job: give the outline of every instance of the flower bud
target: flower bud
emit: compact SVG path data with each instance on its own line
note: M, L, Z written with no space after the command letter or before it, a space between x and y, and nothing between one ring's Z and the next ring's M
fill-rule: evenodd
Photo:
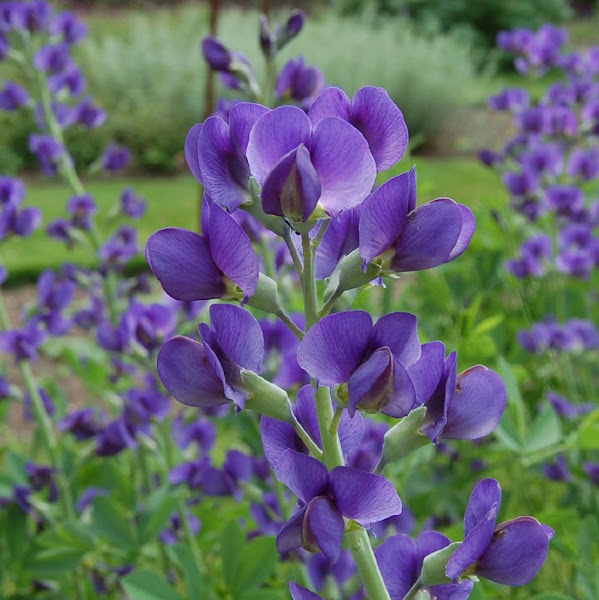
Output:
M268 19L263 13L260 17L260 33L259 40L261 49L265 58L269 60L274 56L276 49L276 37L270 26Z
M277 284L274 280L262 273L260 273L255 293L248 299L248 305L259 310L273 314L278 314L281 310Z
M232 58L230 53L225 46L214 37L212 36L206 36L202 42L202 51L204 58L210 67L212 69L216 71L228 72L231 67Z
M423 586L432 586L450 583L451 579L448 578L445 573L447 563L451 557L461 545L461 542L455 542L425 557L422 568L420 579Z
M419 431L426 416L426 406L420 406L412 411L395 425L385 433L382 457L377 469L378 472L382 471L383 467L387 464L402 458L421 447L430 443L429 438Z
M246 401L245 408L249 409L271 418L288 423L292 423L294 419L289 398L286 391L249 370L241 369L241 377L245 388L249 391L250 395Z

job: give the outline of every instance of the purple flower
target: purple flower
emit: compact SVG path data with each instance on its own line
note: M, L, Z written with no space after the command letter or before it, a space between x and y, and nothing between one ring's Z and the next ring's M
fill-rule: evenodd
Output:
M79 512L83 512L87 507L91 505L96 497L101 496L108 496L110 492L106 489L93 486L90 486L80 495L76 502L76 508Z
M216 442L217 433L216 428L210 420L201 418L194 421L188 424L184 423L182 416L178 416L173 422L172 426L173 438L178 447L185 450L191 443L196 443L198 447L202 452L207 453L213 448Z
M516 586L524 585L533 579L544 563L548 553L549 542L555 533L551 528L540 523L532 517L521 517L496 525L498 513L501 503L501 487L495 479L484 479L476 485L470 497L464 520L465 538L463 542L450 559L446 568L446 576L455 581L464 573L477 575L505 585Z
M203 236L185 229L171 228L163 229L151 235L146 245L146 257L150 267L167 293L176 300L203 300L221 298L246 300L255 293L259 272L258 262L249 238L233 218L222 208L216 204L205 202L203 206Z
M98 253L99 258L103 261L110 264L122 264L126 263L140 251L136 241L137 233L135 228L127 226L122 226L100 249Z
M147 203L144 197L135 194L131 188L126 188L123 192L120 199L122 214L133 219L140 219L145 215L147 208Z
M33 32L46 30L50 21L52 13L52 6L44 0L34 0L23 4L21 9L19 18L21 26L33 33Z
M0 333L0 350L13 355L16 363L24 360L33 361L37 360L39 348L46 338L45 332L38 328L37 324L30 324L19 330L12 330Z
M125 337L136 342L150 353L161 344L160 343L172 335L176 327L176 313L172 306L168 306L161 304L155 304L147 305L136 302L133 302L121 318L120 328L127 331Z
M51 418L55 413L55 406L50 396L44 388L38 387L38 393L44 410ZM23 399L23 411L25 419L29 420L33 420L34 418L33 404L32 399L29 393L26 393Z
M572 478L570 472L566 458L562 455L557 455L555 463L546 463L542 465L543 471L546 477L554 481L568 481Z
M546 396L548 401L560 417L568 419L572 419L587 414L593 410L595 406L593 403L587 403L579 405L572 404L564 397L552 391L548 391ZM595 335L598 335L596 331L595 329Z
M530 96L527 90L520 88L506 88L496 95L491 96L488 101L489 107L495 110L506 110L514 112L528 107L530 102Z
M58 35L62 36L63 40L66 44L73 45L80 43L87 35L88 31L87 25L76 17L72 12L66 11L57 15L53 20L50 27L50 32L54 35Z
M347 550L342 550L337 561L333 563L322 554L314 554L309 557L308 564L308 572L312 583L315 588L320 590L325 587L327 579L330 578L335 582L340 590L347 583L356 572L356 566L352 558L351 553Z
M170 399L155 389L150 388L144 389L132 389L128 390L123 413L123 418L130 431L137 429L146 430L153 420L162 421L167 415L170 409Z
M13 111L25 106L29 100L29 96L26 90L13 82L7 81L0 92L0 110Z
M247 156L251 173L262 187L261 199L265 212L301 221L307 221L317 207L332 216L359 204L371 190L376 174L375 164L364 136L348 123L336 117L322 118L315 125L301 109L291 106L282 106L261 116L251 131L247 148Z
M23 209L19 209L14 205L4 205L0 214L0 240L6 238L10 233L20 237L27 237L38 227L42 217L41 212L38 208L32 207L28 207Z
M420 358L408 367L407 371L415 389L416 405L426 405L427 411L421 430L434 442L440 439L478 439L490 434L498 425L506 405L506 389L502 378L495 372L481 365L473 366L457 376L457 355L455 351L445 358L445 348L442 342L437 341L424 344Z
M86 82L82 73L76 65L72 65L64 71L50 76L48 79L48 87L53 94L56 94L63 89L67 90L72 97L77 96L85 90ZM78 112L81 113L81 107L79 107Z
M178 511L170 517L170 523L169 527L161 532L158 539L163 543L169 545L176 544L179 540L179 535L183 527ZM197 535L199 533L201 525L199 520L192 512L185 510L185 518L188 526L193 535Z
M414 387L405 368L417 361L420 356L420 345L418 337L416 316L406 313L392 313L380 318L374 326L370 315L363 311L348 311L327 316L311 328L306 334L298 349L298 362L321 386L343 385L336 394L346 400L349 413L352 417L357 408L373 413L379 411L394 417L402 417L408 414L415 402Z
M303 56L294 59L290 59L283 67L276 82L276 93L278 100L288 96L295 101L301 102L302 108L309 109L315 98L319 96L323 89L325 84L324 75L321 70L315 67L306 66Z
M590 479L594 485L599 486L599 463L591 462L586 462L582 464L583 469Z
M74 196L70 198L67 204L67 212L72 215L71 224L75 227L86 230L90 230L92 225L91 222L91 217L97 213L97 206L94 200L88 193L84 195Z
M359 251L364 268L374 260L381 262L384 271L397 272L415 271L431 268L453 260L461 255L467 248L475 229L475 220L472 211L448 198L439 198L416 208L416 171L413 169L389 180L368 197L362 205L359 227Z
M588 181L594 179L599 176L599 153L596 148L589 149L579 148L574 148L570 154L568 168L568 175L574 178L578 178L583 181Z
M402 600L418 579L422 570L424 559L429 555L450 545L451 541L445 536L435 531L424 531L415 540L404 534L399 534L388 539L376 550L375 555L386 587L392 600ZM461 583L447 584L427 587L423 588L429 593L431 597L440 600L466 600L470 595L474 584L469 579Z
M294 582L290 582L289 586L292 600L324 600L321 596Z
M23 200L26 194L26 190L25 186L21 180L15 178L4 176L0 176L0 206L9 205L18 206Z
M74 108L75 121L80 124L89 129L100 127L106 121L107 115L105 111L93 103L91 98L87 98ZM120 169L110 168L107 165L109 161L105 156L103 165L105 169L113 171L119 170Z
M569 185L554 185L546 189L545 194L544 202L549 209L555 210L558 215L565 216L573 216L580 212L584 207L584 195L581 189L575 186Z
M302 506L281 529L276 540L278 550L282 554L301 547L311 552L321 551L331 562L335 563L340 555L345 527L344 518L355 520L362 524L376 522L401 512L401 501L393 485L383 477L343 466L336 467L329 473L325 465L318 460L288 449L279 459L275 468L275 476L298 496Z
M46 231L48 236L66 243L68 247L72 247L74 240L72 236L72 227L69 221L62 218L58 218L48 224Z
M35 154L44 173L48 175L54 175L56 172L56 167L65 150L64 146L49 135L41 134L31 134L29 141L29 148L31 152Z
M122 418L117 418L109 423L100 431L96 437L96 455L104 457L113 456L118 454L127 448L132 448L136 447L135 439L131 432Z
M117 172L125 168L128 164L130 162L131 154L128 148L124 147L120 147L111 142L104 151L101 161L102 168L111 172Z
M82 441L93 438L97 434L100 429L100 425L96 419L94 409L92 408L86 408L82 409L77 409L68 414L58 423L58 429L62 431L70 431L78 441Z
M49 466L39 465L29 462L27 462L25 466L25 471L28 477L29 483L34 491L41 491L47 488L49 492L48 501L52 503L58 499L58 489L54 480L55 468Z
M212 329L206 324L199 324L199 332L203 343L198 343L186 337L176 336L163 345L158 355L158 372L165 387L179 402L192 406L209 407L233 402L240 409L244 407L248 394L243 385L241 371L245 369L259 373L264 359L264 342L262 332L256 319L247 311L232 305L211 305L210 310Z
M404 155L408 142L408 132L403 115L384 89L368 86L358 90L351 101L343 91L338 88L331 87L325 90L316 100L310 109L309 116L315 126L326 117L338 117L350 123L360 131L367 140L371 153L375 160L377 171L383 171L395 165Z
M8 54L10 49L10 45L5 35L0 28L0 61L4 60Z
M41 71L53 74L61 72L72 65L72 60L69 54L69 45L64 44L59 44L42 46L34 55L33 62L35 68Z
M204 185L206 192L214 202L232 212L245 202L249 201L249 188L250 172L246 155L250 133L257 120L269 110L261 105L242 102L234 105L230 110L228 123L218 116L209 117L204 123L198 123L191 128L185 140L185 156L189 167L194 177Z
M205 60L212 70L226 72L230 71L232 60L232 55L224 45L213 36L206 36L202 41L202 52Z

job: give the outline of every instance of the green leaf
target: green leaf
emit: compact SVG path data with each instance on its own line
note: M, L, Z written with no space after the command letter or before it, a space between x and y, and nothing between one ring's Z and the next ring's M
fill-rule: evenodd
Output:
M174 560L183 572L186 590L186 594L189 599L198 598L206 599L205 585L202 574L195 562L193 554L188 546L181 544L171 545L168 552L174 555Z
M525 448L526 452L531 453L551 447L561 442L563 437L560 419L559 418L550 404L545 404L534 420L529 429Z
M593 450L599 449L599 408L588 415L581 424L576 435L576 440L575 447L580 449Z
M122 507L109 497L98 496L94 499L92 511L92 526L97 534L118 546L130 547L136 544L136 538L134 524L128 517L123 507Z
M245 542L245 535L238 523L232 520L224 529L221 538L221 557L224 580L232 586L237 576L241 557L241 552Z
M244 546L241 556L241 562L233 580L233 589L239 592L254 588L261 584L275 569L279 560L279 555L275 543L274 537L257 537Z
M147 498L140 516L139 525L140 542L145 543L155 539L161 531L168 527L170 517L176 511L179 498L179 491L168 488L163 488L155 491Z
M504 321L504 315L497 314L489 317L478 323L470 335L473 337L477 337L489 332L495 328Z
M246 592L241 595L239 600L287 600L288 596L284 592L272 590L251 590Z
M533 597L532 600L576 600L571 596L556 592L550 592L548 593L542 593Z
M125 592L130 600L183 600L182 596L171 587L167 581L154 572L145 570L139 570L132 573L120 581Z
M5 529L2 534L6 539L7 547L12 558L15 562L19 560L23 554L28 542L27 529L27 523L28 515L21 510L17 505L11 504L6 511L5 516Z
M45 577L56 578L74 570L78 567L83 558L83 554L78 550L70 548L60 547L58 548L42 549L27 557L24 568L35 577Z
M55 527L46 531L36 538L37 543L46 547L53 547L62 546L71 549L84 552L92 550L97 546L98 540L89 529L77 521L73 520L60 523Z
M513 417L514 430L510 434L517 442L519 447L525 446L526 426L526 410L519 388L516 376L513 369L503 356L500 356L498 361L499 365L499 370L504 380L506 387L508 406Z

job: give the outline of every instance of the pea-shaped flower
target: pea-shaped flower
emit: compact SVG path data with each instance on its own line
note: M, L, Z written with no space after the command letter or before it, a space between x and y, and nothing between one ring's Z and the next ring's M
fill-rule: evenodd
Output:
M157 362L159 376L166 389L180 402L189 406L206 407L233 403L240 409L244 408L249 393L243 384L242 369L260 373L264 357L264 342L261 329L255 318L248 311L233 305L213 305L209 308L212 328L205 324L199 324L199 332L202 339L202 344L183 336L176 336L167 341L159 351Z
M224 209L217 205L204 202L202 214L203 234L201 235L189 230L177 228L168 228L160 230L151 235L146 245L146 257L149 265L168 295L180 301L204 300L221 298L226 299L247 299L255 293L259 275L258 262L250 241L243 229Z
M416 404L426 406L427 411L421 430L434 442L441 438L450 439L478 439L491 433L498 425L506 405L506 389L502 378L495 372L481 365L474 366L457 375L457 353L454 351L445 359L445 348L443 342L435 341L423 345L420 358L407 369L416 393Z
M520 517L496 525L497 517L501 503L501 487L497 481L489 478L479 482L472 492L464 518L465 539L447 563L446 576L456 581L460 576L472 574L511 586L525 585L535 577L547 558L549 543L555 533L551 528L528 516Z
M421 352L417 329L417 319L413 314L396 312L383 316L374 326L370 315L363 311L348 311L328 316L313 326L306 334L298 349L298 362L320 385L329 386L341 385L338 396L346 400L350 416L359 408L367 412L380 412L397 418L405 416L413 407L415 400L414 389L406 368L417 361Z
M376 174L375 163L367 142L363 135L350 124L336 117L324 118L315 125L301 109L291 106L282 106L261 116L252 129L247 147L247 156L251 173L262 187L261 198L265 213L286 217L294 221L307 221L317 208L329 215L334 216L361 203L372 188Z
M348 467L336 467L329 473L325 465L318 460L292 450L287 450L276 463L275 476L297 495L303 506L283 527L279 533L276 541L279 552L284 553L301 547L312 552L320 551L332 562L336 562L341 551L345 526L344 517L365 524L376 522L400 513L402 508L401 501L393 485L383 477Z
M386 272L404 272L428 269L454 260L466 250L475 229L475 220L472 211L448 198L439 198L416 208L416 169L412 170L390 179L367 198L362 206L359 228L359 251L364 267L376 259Z

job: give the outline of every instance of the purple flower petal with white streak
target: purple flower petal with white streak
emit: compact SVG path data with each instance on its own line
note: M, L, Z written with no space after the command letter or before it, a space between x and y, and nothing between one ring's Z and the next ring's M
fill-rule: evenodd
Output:
M191 406L214 406L229 403L224 394L223 384L220 379L215 373L208 359L204 346L188 338L181 336L176 336L165 343L159 351L157 361L158 373L162 382L166 388L179 402Z
M308 503L317 496L322 495L327 491L329 484L329 474L325 465L319 461L304 454L291 450L287 450L279 459L275 467L275 473L276 477L304 502Z
M360 364L368 347L372 329L372 321L370 315L363 311L347 311L327 316L308 330L298 349L298 363L306 371L321 385L330 386L348 381L352 374Z
M400 514L402 509L402 504L395 488L388 480L381 476L348 467L335 467L331 473L331 488L336 505L343 516L364 523L368 523L380 521L390 516Z
M506 389L502 378L495 372L481 365L477 365L460 374L457 379L457 386L450 403L447 415L447 423L440 437L447 439L478 439L490 434L496 428L500 421L506 406Z

